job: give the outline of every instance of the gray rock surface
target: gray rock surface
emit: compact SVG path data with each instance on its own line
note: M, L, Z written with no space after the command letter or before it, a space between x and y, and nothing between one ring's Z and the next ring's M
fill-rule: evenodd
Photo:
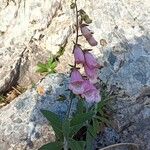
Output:
M147 36L135 37L133 43L132 41L128 43L128 48L125 52L123 51L117 52L117 49L115 48L110 51L107 51L106 57L104 58L109 58L106 60L107 66L102 71L101 75L100 73L100 78L108 84L112 85L116 85L122 89L125 89L125 94L136 97L140 95L140 94L144 92L143 90L148 88L150 84L150 69L148 69L150 66L150 48L149 50L150 44L150 37L148 34ZM121 47L121 43L119 43L120 48Z
M106 141L106 145L114 144L114 139L120 137L120 142L131 142L140 144L142 150L150 150L150 145L149 141L150 137L150 129L149 125L150 121L150 48L150 4L148 0L102 0L83 0L79 1L79 8L82 8L89 14L93 21L89 27L94 31L94 36L99 43L92 51L100 62L104 62L104 67L99 75L100 79L107 83L109 89L114 89L118 96L116 100L111 104L115 108L113 129L103 133L103 137L109 138L111 142ZM6 2L0 0L0 88L0 92L7 90L18 82L23 85L29 85L32 81L36 82L42 77L35 73L35 67L38 61L43 61L48 58L50 54L56 54L60 47L67 42L64 55L60 59L60 63L57 68L59 72L68 72L70 68L66 65L73 63L72 54L72 41L76 35L73 34L74 12L69 9L70 0L57 0L35 1L31 0L21 1L9 1L8 7ZM37 93L36 89L29 89L23 94L8 105L0 110L0 149L5 150L21 150L26 148L35 150L48 141L53 141L55 137L52 129L48 127L47 122L41 115L40 110L42 108L48 109L59 114L65 114L67 109L67 102L60 102L56 100L60 93L68 98L68 94L65 90L68 82L66 77L59 74L49 76L36 86L43 86L47 94L42 96ZM80 37L80 44L85 48L90 48L83 37ZM105 42L105 45L102 44L102 38ZM115 130L117 132L111 132Z
M65 43L68 37L71 33L72 20L71 16L71 12L68 5L65 1L59 0L49 0L43 1L39 0L33 1L35 0L26 0L18 1L20 0L10 1L0 1L0 62L0 93L7 91L18 82L22 86L27 86L33 82L37 82L41 77L36 71L36 66L38 62L43 62L49 58L52 54L56 54L61 46Z
M109 127L106 127L97 137L95 140L95 142L96 146L94 147L102 148L107 147L105 146L111 145L122 142L120 140L120 136L118 132L114 129Z
M115 123L114 127L120 137L119 141L115 142L131 142L136 143L140 145L140 149L144 149L149 150L150 148L149 142L150 134L150 89L150 58L149 51L150 41L149 36L143 36L139 38L135 38L133 43L129 42L127 51L121 51L119 52L115 51L115 48L107 51L104 56L105 60L105 64L106 66L102 69L99 77L108 85L108 88L116 90L117 97L116 101L112 103L112 107L113 107L115 111L114 116L114 123ZM103 134L107 136L107 140L112 133L105 132L100 134L100 138ZM110 145L113 141L113 137L109 142L106 141L102 144ZM99 139L98 143L102 143L103 138Z
M52 141L54 141L55 137L54 133L51 127L43 116L40 111L40 109L44 109L52 111L57 113L62 119L66 114L68 106L69 95L68 91L64 91L67 89L68 81L67 77L64 75L58 74L54 74L56 75L52 75L48 76L41 82L35 87L27 91L22 95L16 99L10 104L0 110L0 150L25 150L31 149L36 150L45 143ZM44 95L40 95L37 91L38 87L42 87L44 89L45 93ZM63 102L64 101L59 101L60 95L65 96L66 100ZM73 111L74 107L72 104L72 109Z
M115 120L117 124L116 128L121 137L120 141L123 142L132 142L140 145L140 149L145 150L143 149L149 150L150 148L149 137L150 139L150 125L149 127L150 119L150 98L149 98L146 96L139 101L131 99L132 98L118 98L117 102L116 103L116 113L114 116Z

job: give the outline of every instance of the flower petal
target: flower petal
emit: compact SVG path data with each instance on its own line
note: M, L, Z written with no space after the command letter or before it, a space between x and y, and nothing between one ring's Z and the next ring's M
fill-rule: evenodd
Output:
M86 39L91 46L96 46L98 43L92 35L90 38Z
M71 89L73 93L76 94L82 94L84 91L84 89L83 85L84 81L79 71L75 68L74 68L71 73L71 77L69 87L70 91Z
M75 68L74 68L71 73L71 76L70 83L79 82L81 81L82 83L84 81L79 71Z
M97 82L98 74L98 70L99 69L95 68L90 69L85 63L84 68L85 72L91 83L96 83Z
M96 103L100 102L101 98L98 90L96 89L97 90L93 90L88 92L84 94L86 101L90 103L96 102Z
M86 51L85 54L85 61L87 66L92 69L93 68L99 68L100 66L97 62L95 58L94 57L90 52Z
M76 94L83 94L84 90L83 82L77 82L75 83L69 84L69 89L72 90L73 93Z
M92 37L92 33L91 32L87 27L87 25L83 24L80 26L82 35L87 39L91 38Z
M81 64L79 63L84 64L85 60L84 58L84 54L82 50L79 45L75 45L74 50L74 55L75 61L77 64Z
M101 99L99 92L93 84L89 82L91 81L87 80L84 82L84 94L83 92L82 96L85 97L86 101L90 103L97 102L99 102Z

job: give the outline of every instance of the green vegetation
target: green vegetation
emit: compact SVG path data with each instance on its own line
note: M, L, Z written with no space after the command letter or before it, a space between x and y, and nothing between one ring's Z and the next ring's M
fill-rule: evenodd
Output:
M0 97L0 103L6 102L5 101L6 96L5 98L5 96L1 94Z
M55 73L56 72L55 68L57 67L57 61L56 60L52 58L51 60L51 58L46 62L48 63L38 63L37 65L38 69L37 67L37 72L42 73L50 74L51 73Z
M52 126L56 136L56 141L54 142L49 143L41 147L39 150L60 150L64 148L64 150L69 150L67 149L76 150L91 150L93 149L93 145L92 143L93 141L96 137L98 133L102 130L104 126L108 126L112 123L110 121L110 117L107 113L107 111L110 107L109 108L109 103L112 98L107 90L106 89L102 91L102 100L98 103L91 106L89 106L87 102L85 100L80 97L75 95L71 92L70 97L70 105L72 102L71 98L72 99L76 97L78 100L76 112L70 116L70 113L71 105L69 106L68 111L64 120L61 120L59 115L56 115L55 113L45 110L41 110L42 114L46 117L50 124Z
M37 70L36 71L40 73L51 74L52 73L56 73L56 70L55 70L57 66L59 61L59 57L62 56L65 50L65 47L64 49L65 46L61 46L59 50L56 55L56 56L51 57L53 58L49 58L49 60L45 63L41 63L41 62L37 64Z

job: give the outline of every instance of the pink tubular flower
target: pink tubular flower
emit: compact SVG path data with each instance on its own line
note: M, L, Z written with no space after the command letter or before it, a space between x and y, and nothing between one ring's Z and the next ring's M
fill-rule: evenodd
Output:
M83 85L84 81L79 71L75 68L74 68L71 73L71 78L69 86L69 89L72 90L73 93L76 94L82 94L84 92L84 88Z
M96 83L97 82L98 74L98 70L99 69L95 68L90 69L85 63L84 68L85 72L87 76L91 82L92 83Z
M90 52L86 51L84 57L85 55L85 61L87 66L91 69L95 68L99 68L100 66L97 62L95 58L94 57Z
M88 29L86 24L83 24L80 26L82 35L87 39L91 38L92 36L92 34L90 30Z
M84 64L85 60L84 58L84 54L82 50L79 45L75 45L74 49L74 53L75 61L77 64L81 64L79 63Z
M83 24L80 26L82 35L83 35L91 46L96 46L98 43L92 35L92 32L88 29L86 24Z
M93 84L92 83L91 84L89 80L85 80L84 83L84 94L83 92L82 96L85 97L86 101L89 103L97 102L98 103L101 99L99 92Z
M93 35L91 38L87 39L88 43L92 46L95 46L99 43L94 39Z

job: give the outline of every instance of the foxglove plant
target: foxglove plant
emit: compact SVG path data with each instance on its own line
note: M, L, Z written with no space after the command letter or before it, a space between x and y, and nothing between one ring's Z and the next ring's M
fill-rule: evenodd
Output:
M90 103L99 102L101 98L100 99L100 95L98 91L94 85L92 84L97 82L98 74L98 69L100 66L94 57L89 51L91 51L91 48L90 50L88 49L83 50L81 49L81 45L78 44L78 27L77 30L76 43L75 43L73 51L75 62L74 66L71 73L71 77L70 81L69 88L75 94L81 94L85 99L88 103ZM87 27L87 25L83 24L80 25L81 32L85 38L86 38L90 45L90 40L92 41L91 44L93 46L97 45L97 43L93 36L91 32ZM77 64L83 64L81 65L85 67L84 68L86 76L87 79L85 80L84 81L82 76L76 68ZM87 85L89 85L90 89L88 91L86 88L87 86L83 87L84 84ZM87 93L89 94L85 94L86 93ZM99 97L99 101L98 99ZM87 83L88 81L88 84ZM89 98L88 96L89 95Z
M99 92L96 88L89 80L85 80L84 83L84 92L82 94L83 98L84 96L85 98L88 103L92 103L96 102L96 103L100 102L101 98Z
M83 36L86 40L91 46L96 46L98 43L93 36L93 34L89 28L88 29L88 24L84 24L87 23L91 23L91 22L90 18L86 15L85 11L81 10L78 11L76 1L78 0L75 0L75 4L74 7L76 11L76 42L75 42L73 51L74 57L74 64L71 72L70 79L69 89L75 94L78 95L88 103L91 105L95 104L95 116L97 113L97 108L98 104L101 100L101 97L99 89L96 88L94 84L97 83L98 79L98 73L100 66L100 65L96 60L94 56L89 51L93 50L91 49L86 49L82 50L81 46L78 42L79 32L79 28ZM87 143L93 143L89 139L90 136L89 131L88 132L90 126L88 120L87 123ZM77 68L78 63L79 64L84 68L85 76L83 76L80 72L80 68ZM78 16L79 18L78 12L79 12L81 16L81 20L79 23ZM88 107L86 107L86 112L89 112ZM81 23L84 19L85 23ZM87 145L87 149L89 149L88 147ZM95 123L95 121L92 122Z
M80 46L81 45L76 44L75 46L74 44L74 50L73 51L76 65L77 64L84 64L85 62L84 54Z
M81 24L80 27L82 35L87 39L90 39L92 36L92 32L86 27L89 25L85 24Z
M98 79L97 81L98 77L98 69L96 68L89 68L85 63L84 68L85 72L87 77L88 77L89 81L94 84L95 83L97 83Z
M82 94L84 91L84 86L83 88L84 81L79 71L77 70L79 69L73 68L71 73L71 77L69 87L70 91L71 89L73 93L76 94Z
M85 24L81 24L80 27L82 35L83 35L91 46L96 46L98 44L96 40L95 39L92 34L94 34L86 27L89 25Z
M95 58L91 53L92 49L83 49L81 45L78 43L79 33L79 29L86 40L91 46L95 46L98 44L94 37L92 31L88 28L88 24L92 22L92 21L83 9L78 10L77 4L77 0L71 4L71 9L75 9L76 15L76 37L73 48L74 63L71 67L70 79L68 87L70 92L70 99L69 103L68 112L64 120L60 119L59 116L52 112L45 110L40 110L43 114L50 122L55 132L56 137L56 141L47 144L41 147L39 150L61 150L59 149L68 150L76 150L74 149L81 150L93 150L92 141L96 136L99 131L99 124L101 121L100 115L99 117L100 111L97 109L101 109L105 104L103 101L101 105L101 99L100 90L95 86L98 81L98 72L101 67ZM86 141L79 141L74 138L75 136L82 127L86 127L87 131L86 132ZM78 102L79 106L77 104L77 110L74 115L72 114L70 115L73 100L76 96L78 98ZM80 69L82 69L83 67L84 73L81 73ZM79 16L80 18L81 21L79 21ZM104 112L101 110L102 114Z
M95 68L99 68L100 66L100 65L96 60L92 54L88 51L85 51L85 56L84 54L85 58L85 61L88 67L91 69Z

